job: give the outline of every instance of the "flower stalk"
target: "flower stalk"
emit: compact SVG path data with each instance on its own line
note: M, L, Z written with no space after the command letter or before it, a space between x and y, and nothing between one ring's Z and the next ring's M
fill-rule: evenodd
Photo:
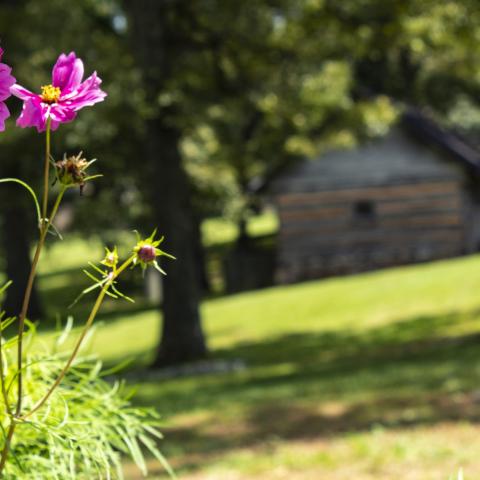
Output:
M35 420L44 423L54 402L48 402L56 390L64 388L62 382L69 371L75 377L75 369L71 369L94 322L106 296L134 301L116 288L116 279L129 267L140 266L143 271L152 266L165 274L159 265L159 257L175 258L158 247L164 238L155 239L156 230L145 240L139 237L129 256L120 266L117 248L106 249L106 254L99 266L89 262L94 271L83 270L95 283L83 291L79 298L85 294L98 289L98 295L70 354L56 364L54 381L49 382L50 375L42 376L41 388L32 388L30 381L24 386L24 375L30 363L28 352L24 352L24 338L32 292L40 258L50 229L56 230L53 223L65 193L70 188L78 187L81 195L86 182L102 175L89 175L88 168L95 160L89 161L82 157L82 152L75 156L64 155L63 160L55 161L51 154L51 132L57 129L60 124L72 121L80 109L103 101L107 94L100 89L101 80L95 73L83 81L84 63L72 52L67 55L61 53L52 71L52 83L41 87L41 94L33 93L15 83L15 79L10 75L10 67L0 63L0 132L4 127L4 121L10 113L3 102L11 93L24 101L23 108L16 124L21 127L36 127L37 131L45 133L45 156L43 170L43 190L40 202L35 192L26 182L16 178L2 178L0 183L17 183L26 189L34 200L39 232L18 319L18 328L16 345L12 342L3 342L3 330L16 319L10 317L0 328L0 394L5 406L4 419L6 423L2 428L4 442L0 454L0 479L7 475L9 479L18 464L23 474L23 468L17 460L14 466L8 460L12 453L12 441L18 424L28 425L27 419L47 404L46 413ZM157 457L173 477L173 473L153 443L142 432L146 427L129 434L134 440L124 440L135 458L138 452L136 436ZM58 191L49 214L49 187L58 181ZM24 404L25 395L41 391L38 401ZM111 455L104 462L108 478L111 464L120 465ZM50 164L55 172L55 182L50 185ZM117 448L113 441L106 440L107 447ZM160 435L149 427L148 432L155 436ZM6 353L11 347L14 361ZM137 464L146 472L143 460ZM8 286L8 282L0 291L1 294ZM6 378L12 379L6 387ZM22 451L20 440L18 451ZM3 52L0 47L0 61ZM35 375L35 368L29 371ZM0 323L3 316L0 312Z
M40 234L34 254L21 309L18 320L18 335L17 358L18 373L17 396L17 404L15 414L18 417L21 413L22 406L23 372L22 364L23 358L23 336L25 325L25 321L30 302L33 285L41 252L43 248L48 230L56 213L63 191L59 195L55 204L56 207L47 221L48 196L49 190L49 172L51 149L51 136L50 134L51 120L48 118L46 130L46 139L44 169L44 179L42 205L42 216L40 228Z
M65 189L61 189L56 201L50 217L47 219L49 185L49 174L51 143L50 127L51 123L50 118L47 122L44 168L44 179L42 203L42 218L39 226L40 232L27 282L21 309L18 319L17 367L17 400L14 415L9 410L8 403L6 403L7 412L10 414L11 422L8 430L4 447L0 459L0 476L3 476L3 471L13 435L16 427L17 421L21 414L23 399L23 337L25 326L25 321L30 302L33 285L41 252L45 242L46 236L55 216L64 193ZM4 379L2 374L2 385L4 385Z
M72 352L65 365L52 385L45 394L28 413L19 418L22 421L40 409L45 403L64 378L76 357L88 332L92 325L101 306L105 296L114 282L123 271L132 264L134 257L133 255L118 268L112 271L109 275L108 280L104 285L99 293L90 313L90 314Z
M2 395L5 405L7 415L11 416L11 409L9 403L8 395L7 390L5 386L5 370L3 354L3 327L2 323L3 319L3 312L0 315L0 373L1 391ZM8 287L9 283L5 286Z

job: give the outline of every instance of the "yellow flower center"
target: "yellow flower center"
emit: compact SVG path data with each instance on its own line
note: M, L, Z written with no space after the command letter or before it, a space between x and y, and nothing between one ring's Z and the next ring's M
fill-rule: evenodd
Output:
M42 92L41 95L43 102L51 104L54 103L58 102L59 99L61 94L61 91L59 87L54 87L54 86L50 84L51 85L46 85L41 87Z

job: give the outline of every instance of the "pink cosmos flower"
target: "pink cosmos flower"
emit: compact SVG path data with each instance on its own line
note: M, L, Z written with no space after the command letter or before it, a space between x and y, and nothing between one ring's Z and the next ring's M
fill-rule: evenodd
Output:
M77 111L87 106L91 106L98 102L103 101L107 94L100 89L101 80L95 72L83 82L84 68L82 60L76 57L76 53L72 52L67 55L61 54L53 68L52 75L52 84L42 86L40 94L33 93L18 84L12 86L9 91L24 102L22 112L16 123L21 127L36 127L39 132L45 131L48 119L51 118L51 130L57 129L60 123L68 123L76 117Z
M10 87L14 84L16 80L11 74L11 67L3 63L0 63L0 131L5 131L5 121L10 115L9 111L4 102L10 95ZM3 54L3 50L0 46L0 61Z

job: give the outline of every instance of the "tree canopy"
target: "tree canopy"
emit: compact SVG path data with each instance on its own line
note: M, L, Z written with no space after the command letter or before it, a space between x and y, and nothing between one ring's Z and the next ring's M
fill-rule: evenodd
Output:
M96 111L85 111L74 124L63 127L54 135L74 153L84 148L87 157L100 157L98 168L106 176L81 202L71 196L75 214L74 227L93 223L92 233L121 228L146 227L157 222L160 232L165 227L170 250L178 255L181 275L167 280L167 304L171 305L171 315L184 319L186 329L174 330L172 336L185 335L189 329L200 329L197 288L185 290L185 285L198 280L198 267L187 267L197 262L199 219L215 213L243 220L250 204L252 181L304 156L313 157L330 148L353 146L362 139L385 134L405 104L426 108L441 121L475 131L480 123L479 99L480 13L474 0L395 0L387 2L379 0L261 0L254 2L140 0L136 2L80 0L72 3L62 0L1 0L0 5L0 29L5 54L19 81L35 91L48 82L51 66L60 52L74 50L83 58L88 69L98 71L109 97ZM11 128L0 137L1 175L30 176L38 167L34 160L41 138L33 131ZM185 296L192 297L189 312L177 311ZM8 198L22 206L22 197L7 191ZM18 114L18 104L12 108Z

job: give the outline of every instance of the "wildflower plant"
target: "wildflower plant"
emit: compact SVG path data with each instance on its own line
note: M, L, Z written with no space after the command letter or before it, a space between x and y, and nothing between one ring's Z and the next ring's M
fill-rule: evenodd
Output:
M35 335L35 327L27 318L34 279L48 232L57 233L54 222L65 192L71 188L79 188L81 194L85 184L102 176L88 171L95 160L87 160L81 153L56 160L51 152L51 134L60 124L73 121L80 109L104 100L107 94L100 89L101 80L95 72L84 81L84 63L73 52L59 56L52 73L52 83L41 87L39 93L34 93L15 83L10 67L0 62L0 130L4 130L4 121L9 114L4 102L11 94L23 100L23 108L16 124L21 127L34 127L39 132L45 132L45 156L43 172L43 191L40 201L33 188L20 178L0 178L0 183L16 183L24 187L33 200L38 222L38 237L21 309L16 317L6 318L4 312L0 313L0 479L65 479L122 478L121 453L130 455L145 475L146 469L142 447L160 460L169 473L173 474L157 447L157 439L162 438L158 429L158 416L154 411L131 407L123 383L109 384L100 377L101 365L97 360L81 357L81 350L92 331L96 317L106 296L133 301L119 290L118 281L124 271L139 265L143 271L150 266L165 274L158 262L161 257L175 258L158 248L164 238L156 239L156 229L148 238L142 239L137 232L137 243L122 261L117 248L106 249L105 257L97 264L89 263L90 268L83 271L93 283L78 297L96 291L97 295L86 321L71 350L62 353L57 350L32 348L31 340ZM65 331L59 336L56 347L72 336L73 321L69 318ZM3 334L6 328L17 323L17 335L7 339ZM50 186L55 192L55 201L49 202ZM6 283L0 290L0 296L10 284Z

